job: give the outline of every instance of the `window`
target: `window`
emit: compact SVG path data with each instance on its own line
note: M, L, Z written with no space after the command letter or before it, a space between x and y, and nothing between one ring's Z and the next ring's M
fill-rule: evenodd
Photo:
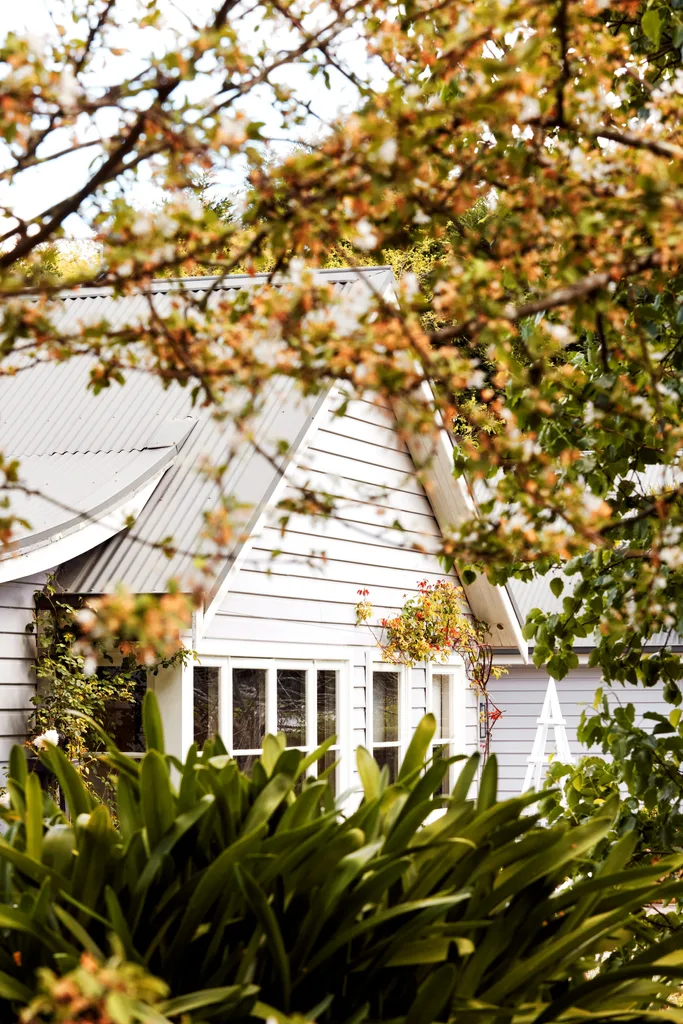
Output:
M459 752L455 749L454 724L454 694L453 675L446 673L432 673L432 711L436 719L436 729L433 744L433 755L435 760L440 758L447 759ZM448 795L452 791L452 765L445 775L441 787L441 794Z
M218 715L219 683L220 670L216 667L210 666L194 666L193 671L193 679L194 699L193 704L194 726L194 739L201 751L207 739L216 735L219 731Z
M287 747L310 752L327 739L338 735L339 667L330 664L232 659L222 672L220 666L203 666L194 668L194 737L200 748L209 736L219 731L242 769L248 771L261 754L263 738L268 733L285 733ZM340 746L338 741L308 773L314 775L331 768L338 759ZM336 794L337 775L336 770L327 778Z
M395 780L398 774L400 746L399 719L399 701L400 679L398 671L375 670L373 674L372 693L372 753L380 767L388 766L390 780Z
M144 735L142 715L142 705L147 686L147 672L142 668L135 673L134 701L114 700L107 703L108 720L106 726L106 730L122 752L135 756L144 754L146 748ZM110 666L99 667L97 671L100 678L114 675L118 669Z

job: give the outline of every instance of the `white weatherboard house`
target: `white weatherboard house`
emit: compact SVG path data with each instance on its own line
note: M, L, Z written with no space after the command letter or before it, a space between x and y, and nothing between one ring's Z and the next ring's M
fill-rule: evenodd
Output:
M97 395L86 389L91 360L81 356L61 364L47 361L0 380L0 452L18 458L25 484L46 497L12 495L13 508L31 523L18 537L12 554L0 561L0 762L6 762L11 744L23 739L34 686L32 638L24 632L32 617L35 593L53 573L63 594L87 596L111 592L119 581L136 593L163 593L169 578L190 579L193 553L210 548L203 538L204 513L218 504L217 485L199 471L203 457L216 464L230 458L222 489L248 510L246 527L225 560L185 643L199 654L199 662L140 681L158 692L170 751L180 756L216 728L243 765L257 752L264 733L284 730L291 746L311 749L334 732L338 738L332 759L343 755L334 780L338 794L355 784L353 750L361 743L393 770L423 713L434 710L440 725L436 740L455 752L472 753L480 744L480 710L459 655L445 665L401 668L383 664L371 630L354 625L358 589L369 588L378 618L400 607L421 580L435 581L445 575L436 556L442 531L472 513L467 487L452 478L452 440L444 431L431 453L419 439L403 442L392 409L372 398L350 402L343 417L332 415L339 402L337 391L304 401L290 379L273 379L254 430L255 445L242 440L229 423L217 423L210 410L191 405L190 390L173 385L165 391L156 378L139 373ZM502 794L520 792L547 684L547 675L529 666L520 624L526 616L511 588L495 588L482 579L464 590L472 613L489 624L496 660L509 664L509 674L489 687L504 714L493 732L493 748L500 758ZM113 297L107 289L89 288L63 295L59 301L60 330L106 319L112 327L149 315L149 304L142 296ZM153 301L163 312L179 287L197 293L212 288L224 297L261 286L267 278L257 275L226 278L155 282ZM388 268L319 272L346 302L368 287L390 300L396 283ZM294 515L281 535L277 503L300 484L336 497L336 516ZM563 712L570 719L569 744L582 702L590 700L598 679L579 668L558 686ZM139 705L113 707L111 721L121 747L134 753L142 749ZM178 551L170 560L156 545L172 535ZM287 457L277 454L281 438L290 444Z

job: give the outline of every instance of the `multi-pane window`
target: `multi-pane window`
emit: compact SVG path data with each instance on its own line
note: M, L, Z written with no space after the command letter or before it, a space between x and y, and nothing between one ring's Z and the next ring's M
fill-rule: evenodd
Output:
M395 780L398 774L400 746L399 711L400 676L398 671L375 670L373 674L372 691L372 753L380 767L388 765L390 779Z
M456 755L454 732L453 681L453 674L432 672L432 710L436 720L436 729L433 744L433 755L435 760L441 758L446 759ZM441 787L441 793L446 795L450 793L452 786L452 765L445 774Z
M309 752L332 736L338 736L338 709L339 671L337 667L312 663L243 662L236 660L223 667L194 668L195 740L201 746L207 737L219 731L241 768L248 771L253 763L260 755L264 736L268 733L285 733L287 747ZM310 775L319 773L331 767L339 758L339 741L309 771ZM329 777L334 792L337 778Z

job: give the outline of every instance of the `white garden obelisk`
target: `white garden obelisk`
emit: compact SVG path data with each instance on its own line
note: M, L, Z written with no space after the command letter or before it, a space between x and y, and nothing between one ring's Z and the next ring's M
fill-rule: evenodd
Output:
M522 794L531 788L540 790L548 762L546 747L549 729L554 728L556 756L560 762L574 764L574 759L570 752L566 729L566 722L563 717L554 680L550 677L541 713L537 721L537 730L530 756L522 789Z

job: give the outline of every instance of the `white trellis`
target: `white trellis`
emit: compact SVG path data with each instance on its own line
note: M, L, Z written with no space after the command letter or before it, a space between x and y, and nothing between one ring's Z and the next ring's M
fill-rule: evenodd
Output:
M553 727L557 759L563 763L574 764L574 759L570 751L566 730L566 722L563 716L554 680L550 677L541 713L537 721L537 730L530 756L522 789L523 793L532 788L539 791L548 762L546 747L549 729Z

